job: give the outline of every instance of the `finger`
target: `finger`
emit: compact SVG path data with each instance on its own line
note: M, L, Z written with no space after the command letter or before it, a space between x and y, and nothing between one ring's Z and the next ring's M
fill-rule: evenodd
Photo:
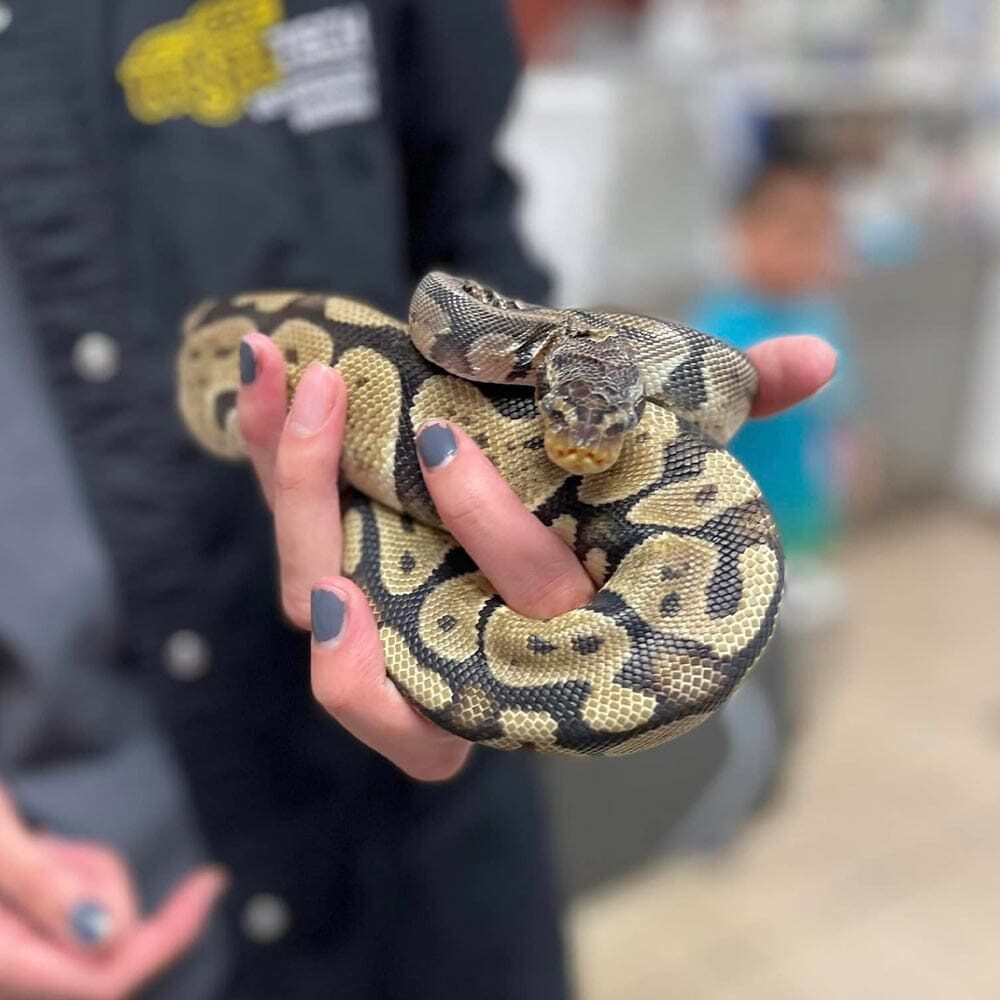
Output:
M219 898L228 886L228 875L220 868L207 868L190 875L171 895L155 914L135 931L109 965L93 968L93 981L87 994L99 997L127 997L172 965L190 948L204 927Z
M422 425L417 434L417 447L426 484L444 524L482 570L509 607L532 618L549 618L586 603L594 593L594 584L571 549L553 531L532 515L472 440L458 428L441 420Z
M432 724L411 706L388 677L378 632L364 594L351 582L343 578L324 578L317 583L312 595L312 686L315 697L350 733L414 778L430 781L443 780L456 774L469 754L470 744Z
M81 980L85 975L85 960L41 932L18 913L0 903L0 996L7 1000L78 1000L82 997Z
M113 953L90 956L68 949L27 922L24 917L0 904L0 996L5 1000L106 1000L111 996L99 994L95 988L93 971L103 965L110 967Z
M140 907L131 873L125 861L113 850L103 844L87 841L71 841L44 834L38 838L40 846L48 853L51 858L77 874L90 895L98 897L106 904L111 914L113 926L121 936L140 919Z
M337 479L339 458L347 405L347 391L340 373L326 365L315 363L310 365L299 384L281 436L275 468L274 485L275 525L280 565L282 600L285 613L295 625L308 629L311 584L321 576L338 573L340 565L341 533Z
M812 395L833 378L837 365L837 354L833 347L819 337L807 335L796 335L771 339L751 348L747 353L759 373L759 387L751 413L751 417L764 417L790 407Z
M284 360L278 347L265 334L255 333L244 336L240 346L240 370L241 386L237 396L237 411L240 428L252 463L269 506L273 506L273 490L274 468L278 446L287 411L287 384Z
M77 948L96 949L105 947L111 943L116 933L113 908L100 892L64 862L54 859L22 822L9 798L0 790L0 895L18 911L55 939Z

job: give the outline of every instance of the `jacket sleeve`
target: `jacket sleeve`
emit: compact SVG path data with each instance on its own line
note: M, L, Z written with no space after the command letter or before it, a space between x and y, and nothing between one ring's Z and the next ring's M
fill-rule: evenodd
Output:
M545 298L549 282L540 267L530 259L515 230L513 215L517 191L511 175L495 158L495 140L517 78L519 58L506 3L502 0L417 0L407 7L398 47L400 124L408 203L410 268L415 279L436 265L475 277L509 294L536 301Z

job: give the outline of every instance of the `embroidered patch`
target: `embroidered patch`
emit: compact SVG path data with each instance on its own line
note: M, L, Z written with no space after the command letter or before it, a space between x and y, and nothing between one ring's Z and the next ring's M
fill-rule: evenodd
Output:
M349 122L369 119L379 114L380 104L374 46L368 9L362 4L329 8L295 18L266 32L267 42L284 75L280 81L259 91L249 102L248 115L261 122L285 118L293 131L306 132Z
M199 0L179 19L149 29L133 41L120 63L116 75L124 90L128 108L137 119L150 125L186 115L205 125L222 126L238 120L243 115L247 99L255 92L281 78L279 68L264 40L264 30L280 22L284 15L283 0Z
M381 107L369 9L362 3L335 6L285 20L283 0L197 0L181 18L146 30L131 43L115 73L124 91L127 105L134 117L148 125L186 116L206 126L226 126L247 115L252 121L267 122L284 119L293 131L305 132L375 117Z

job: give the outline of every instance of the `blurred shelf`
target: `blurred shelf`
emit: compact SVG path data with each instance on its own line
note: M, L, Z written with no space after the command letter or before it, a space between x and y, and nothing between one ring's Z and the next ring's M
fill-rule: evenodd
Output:
M730 63L728 69L738 75L755 101L775 110L798 111L916 110L962 110L973 106L986 87L987 74L968 61L952 55L938 56L901 54L837 59L761 58Z

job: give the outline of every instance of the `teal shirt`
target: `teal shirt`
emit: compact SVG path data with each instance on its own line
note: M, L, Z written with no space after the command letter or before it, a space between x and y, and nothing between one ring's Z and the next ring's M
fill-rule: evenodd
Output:
M767 298L744 288L731 288L704 293L692 306L685 321L744 350L772 337L793 333L811 333L821 337L836 347L840 359L836 380L816 397L778 415L747 423L729 447L757 480L776 517L787 551L822 551L837 533L840 517L839 487L836 481L833 458L833 435L857 402L858 391L852 368L845 316L832 298L821 297Z

